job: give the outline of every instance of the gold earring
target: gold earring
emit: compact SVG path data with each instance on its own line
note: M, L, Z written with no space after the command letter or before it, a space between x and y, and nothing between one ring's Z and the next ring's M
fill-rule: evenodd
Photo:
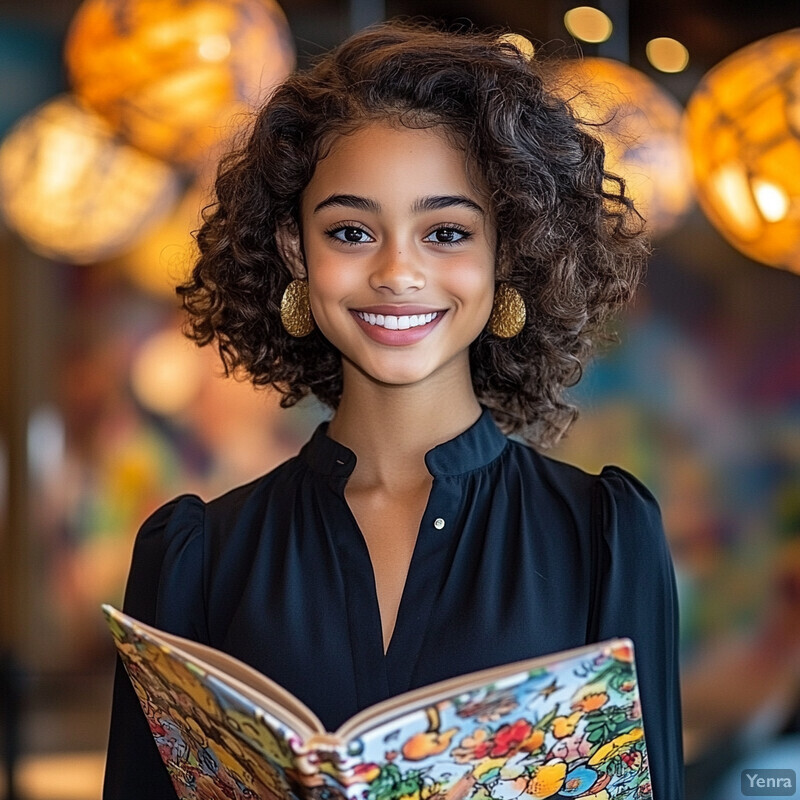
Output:
M486 327L489 332L500 338L511 338L519 334L523 327L526 319L526 308L522 297L518 290L506 283L499 283L496 288L492 311Z
M308 282L304 280L295 279L287 287L281 300L280 311L282 324L288 333L295 338L299 338L309 335L314 329L315 325L311 313Z

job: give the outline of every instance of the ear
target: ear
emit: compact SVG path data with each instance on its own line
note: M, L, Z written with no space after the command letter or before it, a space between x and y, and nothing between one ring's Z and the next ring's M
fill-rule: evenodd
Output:
M307 273L300 232L296 223L291 219L279 225L276 234L276 243L280 254L292 275L296 279L306 279Z

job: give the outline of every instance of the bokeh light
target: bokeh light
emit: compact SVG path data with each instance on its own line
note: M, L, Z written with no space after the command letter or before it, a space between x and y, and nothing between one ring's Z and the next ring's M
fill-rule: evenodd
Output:
M177 415L189 406L200 390L204 374L202 362L193 344L186 339L178 329L167 328L153 335L141 346L132 363L130 381L133 394L141 405L149 411L164 416Z
M682 109L674 99L644 74L620 62L599 58L565 61L556 78L556 92L567 100L576 115L585 122L589 131L600 138L606 147L606 170L624 179L627 192L646 221L650 234L659 235L671 229L689 208L692 201L691 169L681 130Z
M214 158L217 147L235 133L240 116L262 101L271 89L290 72L294 64L294 50L285 16L274 0L85 0L73 20L65 46L66 63L73 90L83 102L107 119L130 143L159 158L192 167Z
M564 16L564 25L572 36L583 41L591 43L600 43L609 39L613 30L612 20L601 10L593 7L582 6L568 10Z
M709 219L732 245L755 261L800 272L800 68L800 29L794 29L756 42L733 54L708 72L697 86L687 106L686 131L694 168L699 202Z
M198 183L190 188L167 217L144 236L114 264L134 284L155 296L176 301L175 287L187 278L194 264L198 251L192 234L199 228L201 221L201 212L209 196L209 191L205 184Z
M499 39L501 42L505 42L514 46L528 61L535 57L535 48L533 44L528 38L516 33L508 33L500 36Z
M8 223L34 251L49 258L75 263L90 263L117 255L162 218L172 207L179 193L179 179L169 166L119 141L104 121L79 107L68 95L53 99L19 121L0 146L0 206Z
M660 71L667 73L676 73L685 70L689 63L689 51L681 42L669 37L659 37L651 40L646 44L646 55L651 65Z

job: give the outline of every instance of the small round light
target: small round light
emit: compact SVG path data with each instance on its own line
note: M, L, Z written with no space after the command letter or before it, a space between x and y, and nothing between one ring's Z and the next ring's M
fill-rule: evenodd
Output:
M166 329L156 334L145 342L133 361L130 378L132 391L143 407L160 415L167 416L175 415L187 408L200 390L203 374L199 357L192 344L178 330Z
M689 54L687 48L677 40L667 37L659 37L649 41L645 49L648 60L654 68L666 73L675 73L683 71L689 64Z
M600 43L609 39L613 30L613 25L610 18L602 11L596 8L587 6L582 6L571 9L565 13L564 22L566 28L572 36L583 41L591 43Z
M499 42L505 42L512 45L528 60L532 60L535 55L535 48L531 41L522 35L514 33L503 34L499 38Z
M228 57L231 51L231 43L229 37L223 34L211 34L201 39L198 43L198 53L202 60L209 62L222 62Z
M787 216L790 206L790 200L785 190L778 184L757 177L752 180L753 191L756 203L764 219L769 222L779 222Z

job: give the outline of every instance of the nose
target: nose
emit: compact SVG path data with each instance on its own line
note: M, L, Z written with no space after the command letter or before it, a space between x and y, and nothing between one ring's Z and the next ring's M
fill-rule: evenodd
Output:
M424 272L410 248L395 244L387 247L383 252L377 255L376 262L370 277L370 285L373 289L385 291L398 295L419 290L423 288L425 284Z

